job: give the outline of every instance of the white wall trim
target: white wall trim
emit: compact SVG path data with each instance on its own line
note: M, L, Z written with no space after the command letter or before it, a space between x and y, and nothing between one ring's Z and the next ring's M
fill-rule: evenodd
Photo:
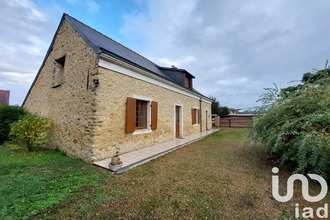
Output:
M201 96L199 96L193 92L190 92L183 89L178 85L148 72L140 69L110 56L105 54L101 54L98 63L99 66L125 75L156 85L170 90L190 97L199 100ZM202 97L202 101L211 104L212 102L204 97Z
M136 135L141 134L151 133L153 131L150 129L137 129L139 130L135 130L132 134L132 135Z
M210 116L207 109L206 108L205 114L206 112L206 118L205 116L206 120L205 118L206 122L205 120L206 126L206 130L207 130L211 129L209 127L209 122L208 124L209 119L208 119Z
M151 106L152 98L142 96L138 95L133 95L133 99L134 98L138 100L141 100L149 102L147 104L147 129L140 129L136 130L132 133L133 135L140 134L150 133L152 132L151 125Z

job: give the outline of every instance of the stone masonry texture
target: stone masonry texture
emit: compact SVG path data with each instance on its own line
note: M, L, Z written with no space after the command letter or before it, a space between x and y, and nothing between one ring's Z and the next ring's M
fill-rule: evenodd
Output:
M91 80L97 72L97 55L72 27L66 20L60 28L51 51L43 67L35 84L26 100L24 107L31 112L43 116L47 116L53 120L54 126L51 133L51 144L61 150L65 151L68 155L81 158L86 161L91 161L92 155L91 145L93 144L93 140L92 125L94 124L93 117L93 107L91 106L94 96L94 92L90 89L86 87L88 86L87 79ZM66 56L64 76L64 81L61 86L54 88L51 87L53 69L55 60L65 56ZM87 129L84 125L91 125Z
M99 72L100 85L96 94L98 102L95 116L100 123L95 128L95 144L93 148L94 159L100 159L110 157L115 153L116 147L120 147L120 152L123 153L175 139L175 105L178 104L182 105L183 117L183 137L192 134L200 132L200 124L192 125L192 117L191 108L199 108L199 100L152 84L144 81L140 80L100 67ZM152 101L158 102L158 128L149 133L139 134L125 133L126 113L126 103L127 97L140 97L148 99L152 99ZM211 105L202 101L202 122L203 131L206 130L206 110L208 110L208 128L212 128L211 121Z
M28 110L41 116L47 116L53 120L54 126L51 132L51 146L66 152L70 156L80 158L88 162L96 161L113 156L116 151L116 147L120 149L120 154L175 139L175 105L179 104L182 108L183 114L183 137L192 134L200 132L200 124L192 125L191 108L199 108L199 100L158 86L102 67L98 67L98 56L94 51L74 29L68 22L64 21L58 32L51 51L43 66L39 75L26 100L24 106ZM133 98L137 96L147 98L158 103L158 128L148 133L136 134L125 132L126 120L126 103L127 97ZM51 88L52 75L56 60L65 56L64 79L63 84L55 88ZM211 119L211 104L202 102L202 129L206 131L206 109L208 112L208 129L212 128ZM99 85L95 86L93 79L99 79Z

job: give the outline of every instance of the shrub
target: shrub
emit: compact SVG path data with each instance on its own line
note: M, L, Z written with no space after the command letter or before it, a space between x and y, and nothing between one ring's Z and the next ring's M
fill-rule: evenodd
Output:
M6 141L9 140L10 125L15 122L17 121L27 113L22 107L16 106L0 105L0 144L1 144Z
M33 151L33 149L40 147L49 141L49 134L52 124L51 120L45 117L40 117L31 114L27 114L22 118L18 121L12 124L10 132L10 137L13 143L18 145L27 147L29 151Z
M280 158L280 162L291 168L296 172L305 173L315 173L320 174L329 179L330 169L330 85L330 79L328 75L324 75L322 79L318 78L313 83L305 82L295 87L289 87L276 94L277 89L269 90L269 93L264 96L264 101L268 99L273 101L274 96L278 98L272 104L266 103L266 106L261 107L262 111L254 121L252 129L252 133L257 141L261 141L266 152L270 154L276 155ZM315 74L308 73L308 77L318 76L320 71ZM303 78L306 78L306 73Z

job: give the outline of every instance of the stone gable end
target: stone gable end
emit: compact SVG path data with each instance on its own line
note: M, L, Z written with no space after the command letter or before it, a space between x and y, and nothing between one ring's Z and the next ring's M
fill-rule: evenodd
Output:
M51 145L65 151L68 155L81 158L86 161L91 161L92 154L91 147L93 143L93 106L90 104L93 103L93 95L94 91L91 87L93 78L97 73L97 55L94 51L67 21L64 20L58 31L51 51L40 71L40 73L27 97L24 106L28 111L42 116L46 116L52 119L54 124L51 134ZM61 76L55 76L63 63L63 57L65 57L64 64L64 71ZM55 87L51 86L55 79L61 81L61 85Z

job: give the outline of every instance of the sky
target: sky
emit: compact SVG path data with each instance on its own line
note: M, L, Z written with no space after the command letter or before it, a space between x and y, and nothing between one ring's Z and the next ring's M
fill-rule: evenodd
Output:
M330 20L328 16L330 1L318 0L311 1L303 0L253 0L249 1L239 0L234 1L214 0L78 0L0 0L0 89L10 90L10 105L21 105L38 71L64 12L160 65L168 67L172 65L186 70L196 77L193 87L205 95L217 98L221 105L233 108L247 109L258 105L256 101L266 88L274 87L274 82L280 89L298 83L304 73L324 68L325 63L330 57Z

